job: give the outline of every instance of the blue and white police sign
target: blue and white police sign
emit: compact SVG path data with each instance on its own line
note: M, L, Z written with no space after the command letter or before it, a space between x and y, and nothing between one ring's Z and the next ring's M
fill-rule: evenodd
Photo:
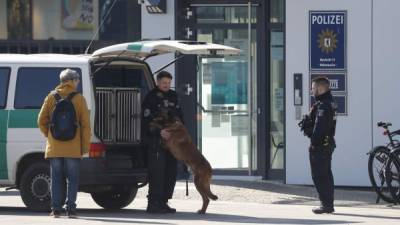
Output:
M310 11L309 14L309 35L310 57L310 70L345 70L347 66L346 59L346 11Z
M339 92L343 93L347 92L347 77L345 73L311 73L310 76L310 88L311 86L312 80L313 80L318 77L325 77L329 79L330 83L330 90L333 92Z

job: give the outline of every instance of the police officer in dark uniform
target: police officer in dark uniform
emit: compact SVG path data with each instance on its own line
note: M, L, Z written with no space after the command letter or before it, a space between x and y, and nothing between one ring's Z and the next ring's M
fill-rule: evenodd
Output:
M148 162L149 184L148 201L147 212L152 213L174 213L177 211L173 208L169 207L168 200L172 198L176 181L177 167L177 161L170 152L161 145L161 141L160 130L150 130L149 124L161 111L165 112L172 117L179 117L182 121L183 117L183 113L178 103L178 100L176 92L170 89L172 78L171 74L165 71L161 71L157 76L157 86L147 94L142 104L143 120L143 127L145 143L148 149Z
M332 154L336 146L334 137L336 125L336 111L337 107L329 89L329 80L324 77L318 77L312 81L312 92L316 101L312 108L310 113L306 119L308 118L308 122L303 120L305 134L310 138L311 142L309 149L309 154L312 176L313 181L319 196L321 206L312 210L315 214L330 213L334 212L334 181L331 166Z

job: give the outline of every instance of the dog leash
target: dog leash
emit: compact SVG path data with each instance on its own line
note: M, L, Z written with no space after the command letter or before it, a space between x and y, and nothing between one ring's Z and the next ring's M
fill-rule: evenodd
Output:
M186 179L186 196L190 195L189 194L188 187L188 179Z

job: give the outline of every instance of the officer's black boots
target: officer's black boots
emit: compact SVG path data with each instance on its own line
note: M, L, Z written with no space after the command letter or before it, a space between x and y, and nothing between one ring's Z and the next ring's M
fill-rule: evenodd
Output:
M171 208L168 204L168 202L163 202L162 206L167 209L167 212L170 213L176 213L176 209L175 208Z
M149 201L148 204L146 211L148 213L152 213L159 214L168 213L168 209L162 206L161 202L157 201Z
M148 204L146 211L148 213L160 214L169 213L176 213L176 209L170 207L166 202L156 201L149 201Z
M329 214L334 212L334 208L332 207L328 207L320 206L320 207L312 209L313 213L318 214L322 214L326 213Z

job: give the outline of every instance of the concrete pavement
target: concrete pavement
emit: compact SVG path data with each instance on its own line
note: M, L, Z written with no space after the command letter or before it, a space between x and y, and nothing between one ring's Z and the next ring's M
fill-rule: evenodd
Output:
M170 201L170 205L177 208L177 214L150 215L145 212L147 202L145 197L146 189L140 190L134 202L125 209L116 211L106 211L97 206L92 200L89 194L79 192L78 201L78 219L69 219L65 217L58 219L50 218L47 213L30 212L24 206L17 191L3 192L4 188L0 190L0 225L41 224L72 224L76 225L107 224L235 224L375 224L400 224L400 207L386 204L374 204L374 194L368 191L350 190L336 190L340 197L353 196L348 202L344 199L339 200L334 214L328 215L315 215L310 211L318 203L315 198L306 195L314 193L312 187L293 186L280 184L262 183L253 182L247 183L239 182L241 187L235 182L222 182L216 181L211 188L219 195L221 200L210 202L207 215L199 215L195 213L201 206L201 201L190 183L190 197L184 196L184 182L178 183L175 193L175 198ZM255 196L261 197L261 192L267 200L249 201L248 195ZM279 192L272 192L274 184ZM263 186L269 186L268 191L263 190Z

